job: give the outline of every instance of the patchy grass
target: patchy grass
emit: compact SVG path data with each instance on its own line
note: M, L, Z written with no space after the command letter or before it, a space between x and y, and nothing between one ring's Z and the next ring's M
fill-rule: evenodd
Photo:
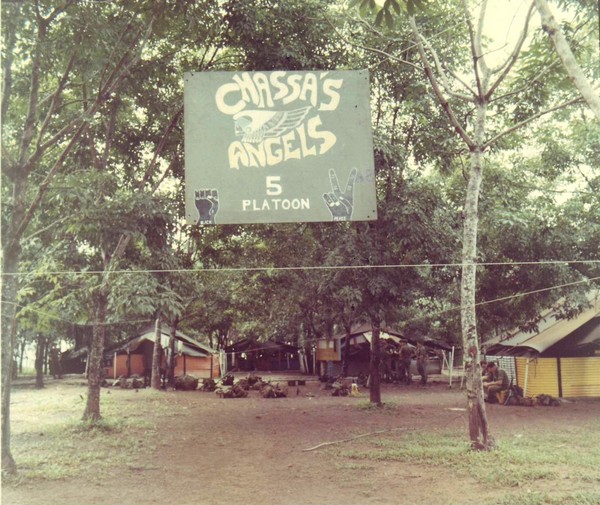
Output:
M513 505L517 504L522 505L597 505L600 501L600 492L593 492L575 492L570 494L566 494L558 492L547 493L533 492L527 492L519 494L514 494L489 504L492 505Z
M518 435L499 441L499 448L490 452L478 452L469 450L469 443L463 432L447 431L434 433L406 432L400 435L387 434L376 438L362 440L357 448L337 450L336 455L343 461L351 461L363 463L382 461L395 461L431 467L447 467L463 477L471 476L489 489L497 489L503 492L511 490L510 497L489 505L506 505L516 503L520 505L593 505L600 503L600 491L585 491L586 487L595 490L600 488L600 447L590 441L600 439L600 422L593 425L573 427L563 433L541 434L530 435L526 437ZM532 492L531 488L557 489L551 495L541 492ZM579 489L570 493L568 489ZM530 491L522 492L526 487Z
M405 406L397 402L392 401L384 402L379 406L373 403L368 400L362 400L357 402L355 406L358 410L369 411L397 412L399 410L405 408Z
M76 477L101 476L111 467L132 465L137 468L144 466L143 459L147 458L156 448L151 442L156 431L155 425L146 419L146 414L165 411L169 407L161 400L160 393L152 390L142 390L138 393L131 391L115 391L108 395L107 390L102 391L101 407L102 419L94 423L81 421L85 405L84 397L85 391L58 387L53 389L12 393L14 402L18 406L12 420L12 453L19 465L19 473L17 477L5 479L9 484L16 485L37 480L57 480Z

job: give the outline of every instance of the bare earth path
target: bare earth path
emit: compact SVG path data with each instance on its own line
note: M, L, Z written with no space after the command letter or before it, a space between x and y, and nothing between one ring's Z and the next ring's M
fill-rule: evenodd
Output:
M140 444L124 451L125 457L115 465L96 473L91 467L79 478L27 481L17 485L3 485L2 503L6 505L221 505L308 505L409 504L436 505L485 503L486 499L498 495L473 479L455 474L449 467L430 467L398 461L366 461L355 464L339 457L339 451L358 447L367 437L306 451L324 442L335 441L389 429L389 436L398 438L415 431L444 433L455 429L467 433L464 392L440 383L424 387L383 385L383 400L394 404L396 408L379 410L366 408L368 393L361 398L333 397L317 383L310 383L297 394L293 387L289 398L263 400L254 390L247 399L220 399L213 393L189 392L154 392L111 389L111 401L128 406L122 414L136 416L135 402L153 393L160 407L143 413L143 426L154 423L153 438L147 437L142 426L136 436ZM571 423L596 422L600 419L600 401L571 402L558 408L529 408L489 406L488 414L493 432L497 438L521 436L540 430L562 430ZM29 433L19 433L19 409L22 395L43 393L16 390L13 396L15 445ZM86 393L81 384L68 386L52 383L48 388L58 387L66 399Z

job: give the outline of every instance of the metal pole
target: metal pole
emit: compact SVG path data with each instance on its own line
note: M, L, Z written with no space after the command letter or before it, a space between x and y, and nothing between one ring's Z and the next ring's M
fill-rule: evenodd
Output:
M453 377L453 373L454 353L455 348L453 345L452 348L450 355L450 359L448 364L449 374L449 388L452 388Z
M528 358L527 357L526 362L525 377L524 381L523 396L526 397L527 397L528 380L529 370L530 359Z

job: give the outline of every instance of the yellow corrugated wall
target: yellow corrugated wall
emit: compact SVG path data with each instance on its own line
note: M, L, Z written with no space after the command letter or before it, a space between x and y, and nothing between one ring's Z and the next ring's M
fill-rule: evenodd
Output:
M561 365L562 389L563 397L600 397L600 357L579 357L575 358L560 358Z
M527 362L527 358L516 358L517 370L517 384L524 389L526 397L534 397L540 394L545 394L559 397L558 376L558 367L556 358L543 358L529 359L529 369L527 383L525 385L525 379Z
M600 357L576 357L574 358L560 358L560 364L562 392L562 397L600 397ZM558 366L557 358L544 358L530 359L527 386L525 386L525 377L527 362L527 358L515 357L517 368L517 384L526 390L526 396L531 397L541 394L548 394L556 397L560 396Z

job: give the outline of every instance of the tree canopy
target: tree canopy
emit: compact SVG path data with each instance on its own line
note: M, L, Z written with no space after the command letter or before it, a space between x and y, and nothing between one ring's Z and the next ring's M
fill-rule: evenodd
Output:
M355 1L302 0L89 2L2 2L2 309L3 469L15 469L10 452L10 371L18 339L32 339L31 329L72 340L84 330L92 342L90 361L98 373L104 346L120 342L133 328L146 326L158 317L219 348L241 337L257 340L277 338L311 348L318 337L329 337L358 321L378 321L419 339L427 336L469 348L459 329L468 305L477 317L478 331L471 336L479 344L509 328L534 322L541 308L599 285L600 219L599 187L600 130L593 106L577 83L598 87L594 40L598 41L597 6L590 2L559 2L573 15L560 24L560 42L548 37L557 33L541 0L517 20L523 31L500 66L485 63L492 48L476 16L487 2ZM359 69L369 69L379 220L371 222L307 223L209 227L184 224L183 74L188 71ZM85 418L99 419L99 382L90 380ZM472 298L460 298L465 265L478 275L471 278ZM477 235L471 238L463 233L469 220L478 220ZM468 206L473 184L477 184L476 205ZM542 25L534 23L534 6L543 17ZM573 54L564 58L565 43Z

